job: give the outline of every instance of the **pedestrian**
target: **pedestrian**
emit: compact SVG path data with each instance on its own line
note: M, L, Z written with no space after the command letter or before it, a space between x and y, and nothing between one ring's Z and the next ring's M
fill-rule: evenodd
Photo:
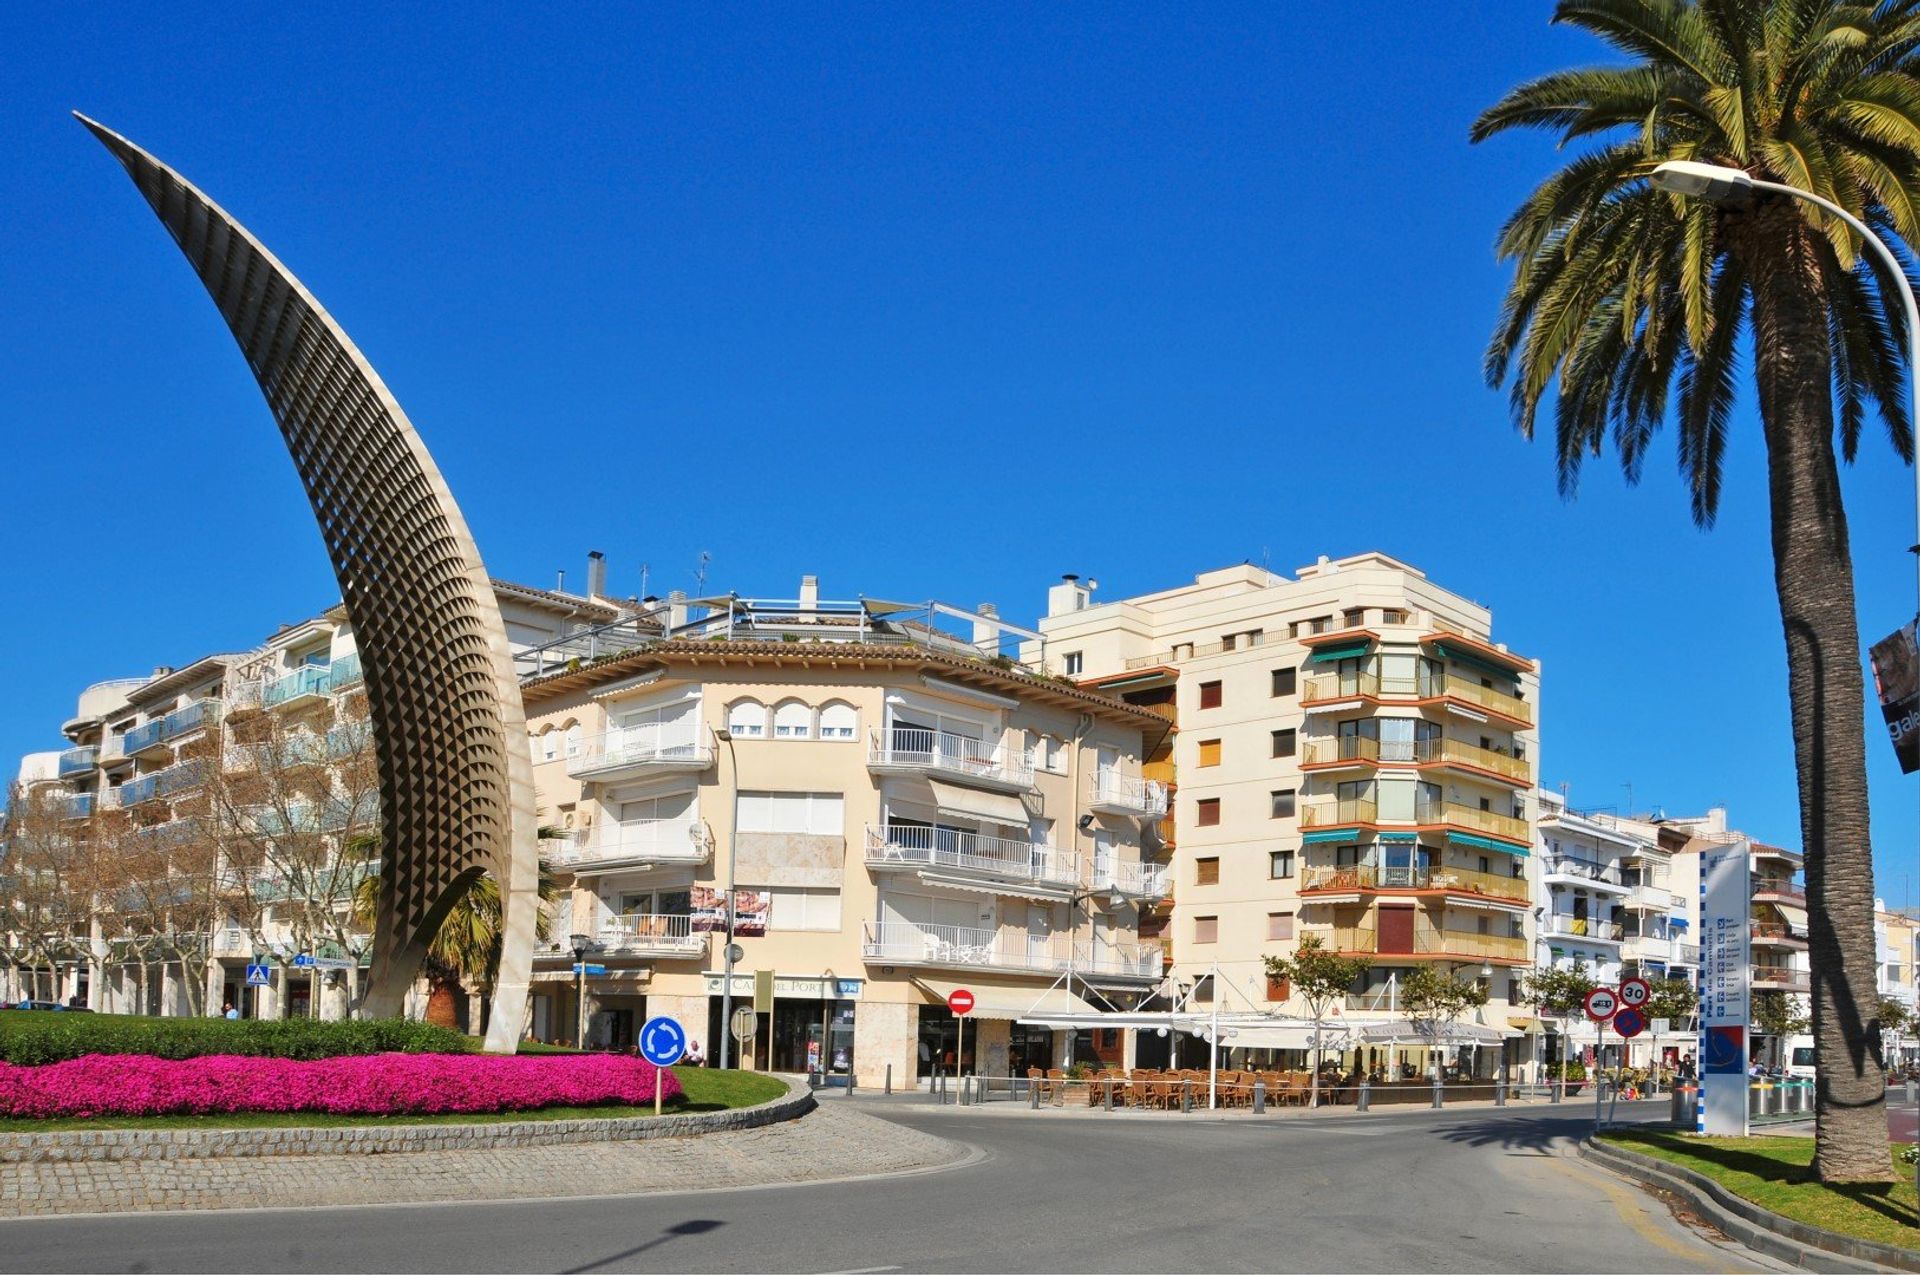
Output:
M698 1040L689 1040L684 1057L684 1064L699 1068L705 1065L705 1058Z
M224 1004L223 1013L223 1017L229 1021L237 1021L239 1017L239 1013L233 1002L229 1001Z

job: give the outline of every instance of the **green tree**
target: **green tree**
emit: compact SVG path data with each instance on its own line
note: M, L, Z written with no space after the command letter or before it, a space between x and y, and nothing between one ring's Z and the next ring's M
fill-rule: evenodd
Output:
M1523 980L1522 993L1525 1002L1535 1007L1540 1013L1559 1019L1562 1026L1562 1077L1571 1052L1572 1025L1583 1016L1586 996L1598 986L1585 962L1577 960L1568 966L1537 969L1529 972Z
M1310 1102L1317 1107L1320 1064L1323 1051L1321 1041L1329 1016L1328 1011L1340 1003L1374 963L1365 957L1344 957L1327 949L1319 935L1307 935L1298 939L1293 957L1266 956L1265 963L1268 976L1288 981L1292 997L1297 997L1308 1007L1315 1026L1314 1064L1312 1069Z
M1784 633L1809 904L1814 1026L1820 1073L1815 1169L1825 1181L1886 1180L1892 1171L1885 1144L1883 1072L1874 1055L1873 881L1862 729L1865 715L1850 554L1835 451L1852 461L1868 414L1878 412L1899 457L1912 458L1901 385L1904 322L1884 280L1845 227L1798 200L1762 196L1735 207L1659 193L1646 180L1657 163L1677 159L1725 165L1815 192L1911 244L1920 230L1920 16L1913 0L1560 0L1553 18L1607 41L1625 62L1553 73L1512 90L1472 125L1475 142L1519 126L1554 132L1572 156L1531 194L1500 231L1497 252L1517 270L1486 359L1489 382L1509 385L1516 424L1530 438L1543 402L1551 410L1561 490L1574 491L1584 459L1613 444L1628 481L1638 480L1655 432L1672 409L1695 522L1710 527L1720 500L1742 346L1749 350L1767 458L1775 584Z
M1763 989L1752 993L1749 1016L1752 1026L1760 1033L1769 1037L1769 1066L1781 1067L1785 1041L1788 1036L1804 1033L1809 1025L1809 1017L1799 997L1781 990Z
M1668 1019L1676 1032L1686 1030L1686 1022L1693 1017L1698 1004L1697 992L1685 979L1668 978L1650 982L1651 994L1645 1009L1648 1019Z
M1881 1056L1884 1065L1890 1054L1897 1058L1900 1039L1914 1022L1913 1012L1905 1002L1882 996L1879 1006L1878 1020L1882 1029Z
M1401 983L1401 1003L1409 1019L1427 1042L1430 1050L1444 1053L1450 1028L1469 1010L1486 1005L1489 992L1476 982L1424 965L1414 968Z

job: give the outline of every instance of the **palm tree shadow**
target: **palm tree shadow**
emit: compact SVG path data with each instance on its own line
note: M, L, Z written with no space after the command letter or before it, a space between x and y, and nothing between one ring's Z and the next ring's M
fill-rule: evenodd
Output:
M1440 1138L1475 1148L1499 1147L1513 1154L1558 1155L1571 1143L1586 1135L1592 1129L1592 1119L1569 1115L1565 1118L1519 1121L1498 1118L1481 1120L1449 1126L1432 1131Z
M621 1262L680 1237L703 1235L725 1225L721 1221L710 1219L691 1219L670 1226L652 1239L623 1251L567 1269L562 1275L581 1275Z
M1789 1185L1813 1184L1817 1182L1812 1167L1792 1164L1739 1149L1689 1141L1684 1148L1688 1154L1734 1172L1745 1174L1762 1182ZM1826 1186L1827 1190L1906 1226L1920 1224L1920 1213L1891 1199L1893 1183L1837 1183ZM1630 1137L1627 1142L1639 1141Z

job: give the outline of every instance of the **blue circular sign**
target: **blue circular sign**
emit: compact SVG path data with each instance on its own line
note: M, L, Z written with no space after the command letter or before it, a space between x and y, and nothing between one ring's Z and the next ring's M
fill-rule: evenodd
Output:
M639 1036L639 1046L642 1057L657 1066L664 1067L678 1063L684 1054L687 1040L685 1031L675 1020L665 1017L655 1017L647 1020L642 1027Z
M1641 1010L1631 1007L1620 1009L1614 1016L1612 1021L1615 1032L1623 1038L1630 1038L1638 1035L1645 1029L1646 1023Z

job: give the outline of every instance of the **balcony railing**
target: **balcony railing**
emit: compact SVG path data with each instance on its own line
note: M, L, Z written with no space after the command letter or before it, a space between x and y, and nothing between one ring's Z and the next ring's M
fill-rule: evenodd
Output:
M1750 925L1753 942L1795 947L1804 947L1808 945L1808 938L1803 934L1797 933L1785 923L1767 922L1755 922Z
M1095 859L1090 876L1090 888L1096 891L1112 891L1135 898L1148 899L1165 898L1170 892L1170 870L1164 865L1140 862L1119 861L1105 862Z
M1166 786L1158 781L1106 771L1096 773L1090 805L1096 811L1150 818L1160 818L1166 814L1169 805Z
M1309 739L1303 749L1302 760L1304 765L1330 765L1346 762L1388 765L1453 764L1492 772L1522 784L1530 780L1530 767L1526 759L1451 738L1385 741L1368 737L1350 735Z
M978 879L1019 882L1068 889L1079 883L1078 856L1029 842L988 836L959 829L922 826L867 825L866 862L874 868L928 868L959 873Z
M598 863L631 862L671 864L704 864L712 857L713 835L706 823L633 823L605 822L586 834L542 841L541 855L556 866L584 867Z
M1416 743L1416 755L1422 761L1460 765L1494 773L1506 779L1522 783L1531 782L1531 768L1528 759L1452 738L1433 739Z
M1510 839L1524 844L1531 841L1531 828L1525 819L1450 802L1419 802L1416 811L1416 821L1422 824L1443 824Z
M1082 941L1074 946L1074 973L1096 978L1107 977L1130 979L1156 980L1161 977L1165 951L1161 945L1134 943L1106 944Z
M123 750L125 756L137 756L155 749L164 742L165 717L152 719L125 732Z
M1446 696L1460 699L1501 715L1529 723L1533 721L1531 704L1519 697L1500 692L1460 677L1449 674L1444 678L1443 691Z
M196 762L181 764L131 780L119 788L119 799L122 806L131 807L197 786L202 780L201 766Z
M1444 889L1523 901L1528 897L1528 883L1525 879L1454 867L1437 867L1356 865L1341 867L1308 867L1301 876L1301 892L1329 891L1420 889Z
M1752 967L1752 986L1759 989L1805 992L1810 989L1809 977L1806 973L1788 966L1756 964Z
M1641 884L1633 886L1627 900L1628 906L1641 910L1665 912L1671 909L1673 902L1672 892L1665 887Z
M1551 913L1542 920L1542 932L1548 935L1564 936L1618 942L1623 938L1622 926L1618 922Z
M1610 866L1591 860L1565 855L1543 855L1542 872L1547 877L1566 877L1620 887L1625 890L1626 885L1622 872L1617 866Z
M316 701L328 693L330 685L330 668L324 665L307 665L275 678L263 680L260 701L268 709Z
M64 750L59 756L56 769L57 777L66 778L86 773L94 769L98 764L99 750L97 746L85 746Z
M1751 893L1756 898L1766 897L1769 901L1784 902L1804 907L1806 903L1806 896L1804 890L1794 885L1791 879L1755 877L1751 886Z
M168 741L214 724L220 720L223 703L217 699L203 699L174 710L162 720L161 738Z
M640 727L612 730L582 741L577 753L567 759L566 770L570 776L582 778L602 778L629 772L680 770L704 770L714 762L714 750L712 740L705 732L686 727Z
M898 726L874 732L870 739L869 766L876 769L917 770L948 775L989 785L1017 788L1031 788L1034 775L1034 762L1031 753L1003 748L993 748L971 737L925 728Z
M1067 969L1067 956L1050 941L1021 936L1004 936L999 930L939 925L918 925L902 922L877 922L864 925L863 956L867 962L992 968L1054 974Z
M1377 803L1369 799L1347 799L1304 803L1299 810L1299 823L1302 828L1321 828L1374 823L1378 821Z
M618 954L696 956L704 954L707 944L707 930L695 931L692 927L694 918L690 915L634 914L608 917L596 938L597 946L604 952Z
M361 658L357 652L353 652L334 660L330 665L329 688L332 693L339 694L360 684L363 680Z
M1363 696L1385 700L1420 700L1451 697L1528 725L1533 721L1531 705L1527 701L1454 675L1407 678L1384 678L1373 672L1336 673L1311 675L1303 680L1301 699L1303 705L1330 702Z
M1382 948L1376 928L1369 926L1355 927L1334 927L1329 937L1330 946L1337 951L1376 955L1386 959L1395 956L1453 956L1465 959L1495 959L1521 961L1527 960L1527 941L1521 937L1415 926L1411 948Z
M94 811L94 796L90 794L71 794L60 800L57 807L60 817L71 820L88 818Z

